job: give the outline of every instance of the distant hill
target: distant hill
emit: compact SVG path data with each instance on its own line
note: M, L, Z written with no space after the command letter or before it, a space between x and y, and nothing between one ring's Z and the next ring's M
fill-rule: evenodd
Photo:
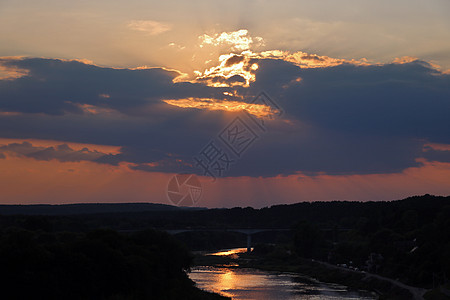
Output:
M249 227L260 228L289 228L300 220L316 223L322 228L331 228L335 226L342 228L350 228L356 226L358 222L368 222L368 220L388 226L392 223L397 223L407 211L415 211L417 222L422 225L429 222L447 206L450 206L450 197L428 195L414 196L402 200L369 202L352 201L304 202L293 204L276 205L259 209L237 207L229 209L212 209L193 207L178 207L164 204L144 203L96 203L49 205L0 205L0 216L24 215L61 216L75 216L79 219L93 219L96 223L115 229L123 229L121 223L129 221L131 228L126 229L154 228L215 227L222 228L229 227L245 228Z
M82 203L78 204L71 204L51 205L47 204L29 205L0 205L0 215L65 215L101 214L112 213L124 213L156 211L167 211L190 210L198 210L203 208L196 208L178 207L164 204L144 203Z

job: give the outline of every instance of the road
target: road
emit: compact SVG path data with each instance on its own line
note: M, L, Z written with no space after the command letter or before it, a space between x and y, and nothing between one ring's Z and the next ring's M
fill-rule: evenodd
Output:
M423 295L428 291L426 289L410 286L403 283L397 280L371 273L360 271L353 270L348 268L337 266L326 262L314 260L316 262L326 266L327 267L341 270L343 271L356 273L360 274L365 275L365 278L375 278L379 280L387 281L401 288L408 290L413 296L415 300L422 300L424 299Z

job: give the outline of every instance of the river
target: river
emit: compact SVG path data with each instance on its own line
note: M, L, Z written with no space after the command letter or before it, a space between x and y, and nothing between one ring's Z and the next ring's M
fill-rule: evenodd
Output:
M200 288L209 291L218 293L236 299L284 299L288 300L297 299L306 299L310 300L314 299L377 299L374 295L365 291L350 290L346 287L341 285L326 283L322 283L309 277L294 273L262 271L262 270L247 268L236 268L236 266L218 266L216 267L204 266L192 268L189 276L196 284ZM229 250L212 253L208 255L235 255L246 250L243 248Z

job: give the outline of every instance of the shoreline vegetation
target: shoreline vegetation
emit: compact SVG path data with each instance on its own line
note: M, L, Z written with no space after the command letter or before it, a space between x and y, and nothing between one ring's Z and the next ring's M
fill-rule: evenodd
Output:
M75 300L88 299L111 300L139 300L150 299L173 300L181 299L192 300L224 300L229 298L199 289L186 273L192 263L192 255L183 245L167 233L153 230L142 231L126 235L107 229L99 229L85 233L65 232L52 233L41 230L31 230L16 228L1 229L0 236L0 288L5 299L62 299Z

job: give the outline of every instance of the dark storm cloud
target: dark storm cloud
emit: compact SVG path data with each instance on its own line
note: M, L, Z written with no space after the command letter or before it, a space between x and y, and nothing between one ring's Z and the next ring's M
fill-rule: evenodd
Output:
M438 161L448 162L448 156L442 151L422 151L426 142L443 143L450 143L450 76L440 73L424 62L419 61L407 64L391 64L376 66L357 66L349 64L326 68L308 69L300 69L287 62L271 60L261 61L256 83L251 87L255 90L265 89L272 95L278 95L277 100L284 109L287 118L301 121L296 134L275 132L272 137L264 137L247 153L246 160L239 160L239 169L250 170L248 175L256 176L264 173L264 169L282 169L284 174L291 174L298 170L309 172L325 172L329 174L377 173L387 173L398 172L407 168L420 165L416 158L423 157ZM299 83L291 80L300 77ZM233 171L236 176L239 170Z
M0 136L8 138L31 138L70 141L80 143L121 146L120 154L110 155L104 155L95 160L100 163L105 163L116 165L122 162L129 162L137 164L154 163L176 157L188 162L208 136L213 136L222 126L215 121L219 119L220 113L216 112L207 113L194 109L190 110L168 107L170 108L161 115L153 113L149 118L119 115L105 116L68 114L64 116L52 116L40 114L27 114L15 116L0 116Z
M174 71L168 71L160 68L131 70L125 69L104 68L75 61L66 61L53 59L32 58L28 59L0 59L0 64L7 67L28 70L27 76L12 80L0 80L0 110L9 112L42 113L54 115L61 115L65 113L83 113L81 105L93 105L102 108L110 108L128 114L139 113L139 109L146 105L150 105L158 101L163 97L178 98L190 93L205 97L215 93L213 89L188 83L173 84L173 79L180 74Z
M66 144L57 145L56 147L40 147L34 146L28 142L24 142L22 143L11 143L0 147L0 153L4 158L4 153L11 153L16 155L23 156L40 160L48 161L54 159L64 162L94 161L99 158L100 158L106 154L96 151L91 151L86 148L79 150L75 150L71 148Z
M416 138L422 138L438 143L450 143L450 75L443 74L438 72L426 63L418 61L405 64L393 64L369 66L342 65L328 68L306 69L294 69L287 63L278 63L274 61L267 61L267 66L261 65L261 78L257 82L257 89L266 86L271 94L280 95L280 100L286 111L296 118L323 128L328 128L354 134ZM301 82L289 85L289 79L297 76L302 77Z
M425 149L424 158L425 158L430 161L432 161L445 162L450 163L450 151L448 150L438 150L427 147Z
M263 89L269 93L286 112L281 119L267 122L267 129L231 167L228 176L265 176L286 175L301 172L308 174L326 173L331 174L358 174L399 172L407 168L420 165L417 159L422 157L438 161L448 161L447 153L437 153L423 148L426 143L450 143L450 76L438 72L425 62L368 66L343 65L327 68L303 69L285 60L260 60L255 82L248 88L236 87L241 94L255 95ZM0 111L19 112L19 114L0 114L0 138L34 138L120 146L121 154L104 154L94 157L94 153L72 153L67 149L42 149L36 154L23 154L38 159L58 159L62 161L87 160L115 165L129 161L131 169L164 172L178 172L201 171L192 167L192 158L225 127L234 114L230 113L174 107L165 103L161 99L176 99L192 97L220 97L226 89L208 87L199 83L172 83L177 73L163 69L135 70L103 68L78 62L43 59L26 59L2 62L29 70L28 75L18 79L0 81ZM94 114L86 111L86 104L95 110L112 110L112 112Z

